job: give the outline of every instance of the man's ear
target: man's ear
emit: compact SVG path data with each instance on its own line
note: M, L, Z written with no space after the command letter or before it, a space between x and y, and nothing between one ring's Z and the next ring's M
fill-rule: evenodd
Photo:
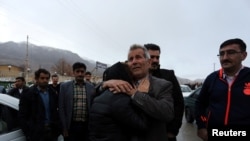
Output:
M152 60L151 57L149 60L148 58L148 62L151 67Z
M241 54L242 58L241 56L242 60L242 61L246 59L247 55L247 52L242 52L242 56Z

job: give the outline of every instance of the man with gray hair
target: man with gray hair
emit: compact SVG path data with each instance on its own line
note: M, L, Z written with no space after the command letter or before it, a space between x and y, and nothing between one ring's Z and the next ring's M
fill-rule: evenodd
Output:
M120 80L111 80L103 82L102 88L108 88L115 93L119 92L123 92L130 96L131 96L132 102L135 106L143 110L147 115L151 117L151 124L148 131L145 132L144 136L137 136L137 140L150 141L167 141L166 130L166 123L172 120L174 116L173 100L172 95L172 83L168 81L154 77L154 76L150 75L149 70L151 63L150 57L148 51L144 46L135 44L130 47L128 54L127 63L132 74L134 81L134 85L138 90L132 93L130 92L133 91L133 87L127 82Z

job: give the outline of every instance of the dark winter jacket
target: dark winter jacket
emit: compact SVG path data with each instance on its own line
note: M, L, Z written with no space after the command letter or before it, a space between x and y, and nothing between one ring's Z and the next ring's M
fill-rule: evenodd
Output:
M22 90L23 89L21 93L20 93L18 88L13 88L7 93L10 95L19 99L20 99L20 98L23 94L28 92L29 88L30 87L24 86L23 86Z
M143 137L143 135L149 126L149 122L148 118L142 111L142 110L133 105L132 102L131 97L123 93L113 94L111 91L107 90L102 92L99 96L95 97L91 106L89 120L89 137L90 141L130 141L136 137L141 136ZM131 76L128 71L126 65L118 62L106 70L104 76L104 80L117 79L121 79L133 84Z
M95 98L92 105L90 110L89 127L89 135L91 141L127 141L131 140L133 136L138 136L147 130L148 124L149 124L146 116L140 110L133 106L131 102L131 98L125 94L119 93L121 94L114 94L108 90L107 90L99 96Z
M151 72L153 76L158 77L156 78L161 78L166 80L172 82L173 86L173 94L172 96L174 100L174 114L175 114L174 118L171 122L167 123L167 131L172 133L176 135L178 134L180 127L181 129L183 115L184 111L184 101L180 86L178 81L173 70L162 69L158 69Z
M203 85L199 96L196 102L196 118L198 129L202 128L233 127L239 127L250 126L250 109L249 111L250 103L250 68L244 67L239 73L233 81L231 86L228 84L225 78L223 78L223 70L216 71L210 74L205 80Z
M30 139L30 141L35 141L40 139L43 132L44 132L45 122L44 124L45 118L45 109L43 101L39 94L39 92L37 88L37 86L34 86L29 89L28 93L24 93L21 97L19 105L19 118L21 127L26 137ZM48 88L49 96L49 100L50 114L49 112L50 118L50 126L52 130L53 134L58 134L59 136L59 119L56 100L56 95L53 90L49 89Z

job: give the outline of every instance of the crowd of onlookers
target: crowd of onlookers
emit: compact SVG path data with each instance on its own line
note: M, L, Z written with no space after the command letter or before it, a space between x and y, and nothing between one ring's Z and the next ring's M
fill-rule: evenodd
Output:
M87 68L85 64L81 62L75 62L72 66L74 79L62 83L58 83L59 77L55 74L51 75L49 71L41 68L35 71L34 75L35 82L33 86L27 87L24 77L17 77L13 88L6 93L20 99L19 103L18 122L25 136L28 141L56 141L60 133L66 141L171 141L175 141L181 127L184 110L184 98L178 81L173 70L164 69L160 68L160 55L161 51L159 45L151 44L140 45L134 44L129 49L127 56L127 60L119 61L106 69L103 74L103 81L97 84L91 82L91 73L87 72ZM220 133L219 136L229 137L237 135L240 140L249 140L250 124L250 113L248 109L250 105L250 69L242 64L247 56L246 45L243 40L237 38L227 40L220 45L218 56L221 64L221 69L213 72L201 83L197 83L192 85L188 84L193 90L201 86L201 90L195 102L195 117L198 130L197 134L203 141L218 139L214 129ZM238 134L226 134L231 131ZM0 90L5 90L1 86ZM51 79L52 83L48 84Z

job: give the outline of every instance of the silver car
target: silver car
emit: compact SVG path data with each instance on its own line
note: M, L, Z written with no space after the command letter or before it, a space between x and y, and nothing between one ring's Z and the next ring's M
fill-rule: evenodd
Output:
M19 103L19 99L16 98L5 94L0 93L0 141L26 141L26 139L22 131L18 125L18 112L19 106L18 108ZM58 141L63 141L63 137L61 135L58 137Z
M184 98L185 97L186 97L190 95L193 91L188 85L180 85L181 90Z
M13 97L6 94L0 94L0 141L26 141L25 136L24 136L22 131L18 125L17 122L18 116L17 118L18 109L19 99Z

